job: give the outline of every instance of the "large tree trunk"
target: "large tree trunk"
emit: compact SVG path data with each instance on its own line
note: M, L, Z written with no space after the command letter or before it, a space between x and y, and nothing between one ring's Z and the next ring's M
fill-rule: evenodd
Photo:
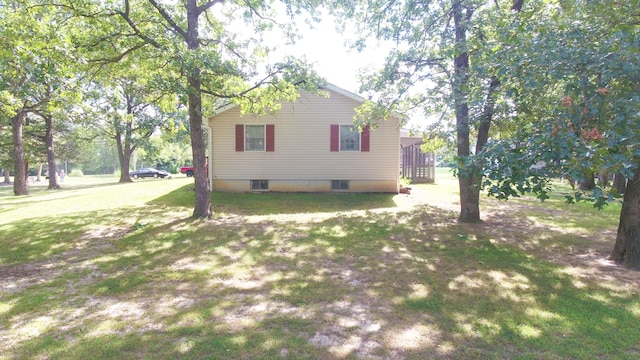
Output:
M638 168L635 170L633 179L629 180L625 191L623 201L616 240L613 250L609 258L624 265L629 268L640 269L640 161L638 161Z
M194 168L195 190L195 203L193 215L194 218L210 218L212 214L208 180L206 169L206 156L204 136L202 108L201 75L199 69L195 68L190 68L187 76L188 86L188 107L190 126L190 133ZM186 41L189 49L193 51L199 48L198 29L198 18L200 14L196 0L188 0L187 5L188 28Z
M28 173L27 173L22 133L24 121L26 114L23 109L20 109L15 116L11 118L14 159L14 185L13 183L14 194L18 196L29 194L27 187L27 179Z
M60 189L60 186L57 181L57 166L55 160L54 141L53 136L52 121L52 117L49 115L44 115L44 117L46 128L45 142L47 149L47 159L49 179L48 188L50 190L56 189Z
M26 159L24 164L25 174L25 184L29 185L30 181L29 168L29 163Z
M131 154L135 151L135 146L132 148L133 120L131 119L127 120L123 130L120 121L117 117L114 120L114 125L116 132L116 138L119 162L121 171L120 176L119 183L127 183L132 182L129 171L130 167ZM127 114L134 117L133 101L132 98L135 95L124 90L124 96L126 100ZM123 89L127 89L126 88L123 84Z
M584 179L581 179L580 183L579 184L579 189L585 191L587 191L594 190L596 186L595 179L595 177L592 170L586 170L584 174Z
M462 179L465 186L465 192L461 184L461 212L459 221L464 222L476 222L480 221L479 199L482 179L482 163L475 160L472 164L467 164L467 178ZM475 156L482 156L481 153L488 141L490 128L495 108L495 95L501 82L494 75L490 82L485 103L480 119L476 141L476 145ZM464 195L465 200L464 205L462 199Z
M500 81L497 76L493 76L490 81L490 82L484 106L483 111L480 117L480 123L478 129L476 148L476 154L480 154L484 148L488 141L490 128L495 110L496 93L500 85Z
M200 81L199 77L189 77L190 94L189 95L189 113L191 137L193 161L194 165L195 193L195 205L193 217L198 218L203 218L212 216L208 179L206 169L206 157L204 135L203 123L201 111L201 95L193 93L195 88L199 89Z
M598 175L598 186L599 186L604 189L604 188L609 187L610 184L609 181L610 176L608 171L601 171Z
M620 173L616 173L614 176L612 187L619 194L624 194L626 186L627 181L625 176L624 175Z
M3 173L4 179L3 183L6 184L11 184L10 176L10 172L9 169L5 169L7 168L3 169Z
M479 197L479 187L475 169L469 163L470 153L470 131L468 97L467 90L469 79L469 55L466 48L467 17L465 18L463 5L460 0L455 0L452 7L455 30L455 41L457 52L454 57L454 71L453 92L455 107L457 139L457 154L460 159L458 177L460 193L460 222L480 222Z
M455 43L456 53L454 59L454 76L453 91L455 106L458 156L465 161L459 172L460 203L461 209L459 222L480 222L479 197L482 180L482 164L476 161L470 161L470 123L467 88L469 81L469 56L467 46L467 27L473 11L467 8L465 14L465 8L461 0L454 0L452 5L455 33ZM492 76L489 86L486 99L478 128L476 143L476 156L482 152L488 140L490 128L495 109L495 96L500 85L500 79L496 76ZM525 0L513 0L511 9L516 12L520 12Z
M132 182L129 171L130 167L130 160L132 151L131 148L131 143L129 140L130 132L126 131L124 143L122 133L119 129L118 124L116 124L116 134L115 138L117 144L118 156L121 172L120 176L119 183L128 183Z
M124 152L126 153L119 154L119 162L121 171L120 174L119 183L127 183L132 182L132 180L130 174L130 156L128 152Z
M41 176L43 165L41 162L38 167L38 170L36 175L36 179L35 181L39 183L40 181L41 183Z

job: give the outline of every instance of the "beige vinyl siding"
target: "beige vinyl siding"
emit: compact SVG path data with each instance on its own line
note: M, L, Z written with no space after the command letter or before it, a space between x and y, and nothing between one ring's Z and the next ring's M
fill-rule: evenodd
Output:
M385 183L385 191L396 191L399 167L399 129L397 119L386 121L370 131L370 152L330 152L330 124L351 125L355 114L354 108L362 103L332 91L331 96L326 98L305 92L295 103L283 103L281 109L274 114L258 117L250 115L240 117L239 107L232 108L209 119L213 143L212 150L214 190L229 191L249 191L249 180L269 180L271 191L297 191L301 184L307 184L314 191L330 191L330 180L351 180L357 187L357 182ZM275 152L235 151L235 124L253 125L270 124L275 126ZM228 184L246 180L246 189L238 189L244 185L232 185Z

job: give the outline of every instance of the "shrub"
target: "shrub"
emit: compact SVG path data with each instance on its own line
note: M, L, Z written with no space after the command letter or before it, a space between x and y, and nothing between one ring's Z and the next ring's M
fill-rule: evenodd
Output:
M80 169L76 169L78 168L71 170L68 175L70 177L83 177L84 175L83 171Z

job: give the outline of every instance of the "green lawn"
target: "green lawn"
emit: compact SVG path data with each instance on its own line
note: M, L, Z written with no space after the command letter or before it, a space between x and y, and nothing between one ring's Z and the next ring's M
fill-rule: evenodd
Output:
M0 359L456 359L636 359L640 357L640 275L605 261L615 236L619 204L612 204L599 212L587 204L564 206L561 194L543 203L524 197L503 202L482 198L484 223L469 225L456 223L456 181L446 171L438 170L436 185L414 185L413 195L367 194L278 194L272 193L212 194L213 220L192 220L193 179L180 176L170 180L141 180L131 184L117 184L114 177L67 178L61 191L47 191L44 186L31 187L31 196L15 198L10 187L0 187Z

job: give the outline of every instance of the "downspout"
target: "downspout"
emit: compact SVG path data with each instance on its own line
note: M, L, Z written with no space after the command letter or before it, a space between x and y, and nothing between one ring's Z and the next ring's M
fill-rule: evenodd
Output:
M401 183L401 157L403 156L401 138L401 130L400 119L396 126L397 133L396 142L396 151L399 151L396 155L396 194L400 193Z
M205 126L207 129L207 137L208 141L207 154L207 161L209 189L210 192L213 192L213 157L212 159L213 149L212 129L210 126ZM207 125L210 123L207 120Z

